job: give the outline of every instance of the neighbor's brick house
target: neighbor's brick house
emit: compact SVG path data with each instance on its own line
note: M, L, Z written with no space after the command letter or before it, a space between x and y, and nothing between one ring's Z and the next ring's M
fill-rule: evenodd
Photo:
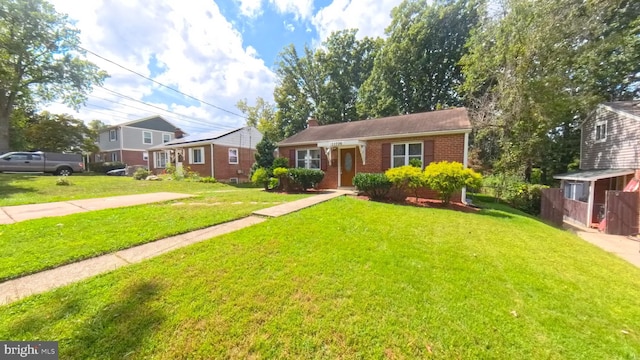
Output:
M97 153L92 154L89 159L90 162L113 162L117 161L130 165L138 165L148 167L149 149L154 146L169 142L175 138L176 133L181 134L181 131L173 124L159 116L149 117L120 124L108 127L99 132L97 144L99 149Z
M278 143L279 155L288 158L290 167L318 168L324 171L326 175L318 187L325 188L353 187L352 180L356 173L381 173L392 167L407 165L412 158L421 160L423 167L432 162L446 161L456 161L466 165L469 134L472 128L466 108L456 108L444 110L319 126L316 120L309 119L308 128ZM433 193L429 192L426 196L433 197Z
M155 174L163 173L168 163L173 164L177 168L186 167L204 177L213 177L220 181L231 182L248 182L250 169L255 160L256 144L262 140L262 135L255 127L242 127L235 130L212 132L181 137L174 140L154 147L150 149L150 170Z

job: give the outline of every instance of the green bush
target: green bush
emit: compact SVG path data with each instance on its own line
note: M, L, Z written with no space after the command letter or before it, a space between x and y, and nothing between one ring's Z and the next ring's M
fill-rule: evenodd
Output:
M88 166L88 170L93 172L106 174L109 171L117 169L123 169L127 166L124 163L120 162L97 162L93 163L89 163Z
M353 179L353 183L357 190L370 198L374 200L380 200L386 197L393 184L383 173L357 173Z
M269 186L270 178L268 171L264 168L257 168L251 177L251 181L255 184L259 186L263 186L265 190L268 190Z
M61 186L67 186L71 185L71 183L68 178L64 177L58 177L56 181L56 185Z
M310 188L316 187L322 180L324 176L324 172L320 170L314 169L297 168L293 168L288 171L289 178L304 191Z
M150 171L144 168L139 168L134 172L133 177L136 180L143 180L147 178L151 173Z
M277 168L288 168L289 166L289 159L288 159L284 157L278 157L273 160L272 168L274 169Z
M203 183L217 183L217 180L213 177L203 177L201 178L200 178L196 181Z
M541 207L542 190L548 188L548 186L537 184L532 184L522 183L515 193L505 200L512 206L515 208L532 215L539 215Z
M281 191L285 190L285 186L287 182L289 170L287 168L283 167L277 167L273 169L273 175L277 181L274 185L270 185L272 189L276 188Z
M409 160L409 165L414 167L421 168L422 168L422 162L421 160L416 158L413 158Z
M455 162L441 161L443 162L432 163L426 167L424 173L426 177L426 183L428 187L438 192L443 203L449 203L453 194L461 191L463 187L467 186L476 188L481 186L482 176L469 168L465 169L461 163Z
M401 199L404 194L404 199L410 192L417 197L418 191L426 186L424 174L420 168L409 165L389 169L384 173L388 179L399 192Z

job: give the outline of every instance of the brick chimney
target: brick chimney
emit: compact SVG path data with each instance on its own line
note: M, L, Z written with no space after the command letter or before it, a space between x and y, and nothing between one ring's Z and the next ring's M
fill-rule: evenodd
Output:
M318 126L318 120L313 117L309 117L307 120L307 126L309 127L313 127Z
M184 137L184 133L180 128L176 128L174 131L174 137L175 139L179 139Z

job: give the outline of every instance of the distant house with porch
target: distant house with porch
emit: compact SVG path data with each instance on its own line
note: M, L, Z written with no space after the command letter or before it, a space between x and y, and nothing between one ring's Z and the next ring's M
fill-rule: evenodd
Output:
M586 226L599 226L602 231L607 226L602 221L607 213L613 211L612 204L607 204L607 191L636 192L633 196L624 193L626 211L620 211L619 216L629 217L630 227L638 228L637 204L640 196L638 192L640 173L640 101L607 102L598 106L581 124L580 170L576 172L557 175L553 177L560 180L564 195L564 219ZM618 194L619 199L624 197Z
M168 142L160 144L150 148L149 169L155 174L159 174L165 171L167 164L171 164L177 168L189 167L190 170L198 172L201 177L213 177L220 181L236 183L249 181L250 168L255 161L256 144L260 142L263 136L256 128L248 126L230 130L209 132L180 137Z
M406 165L413 159L419 159L424 167L430 163L446 160L460 162L466 166L468 153L469 134L472 129L466 108L454 108L444 110L325 125L319 125L315 119L309 119L306 129L278 143L280 156L288 158L290 167L322 169L326 174L318 187L326 188L353 187L353 176L359 173L381 173L390 168Z

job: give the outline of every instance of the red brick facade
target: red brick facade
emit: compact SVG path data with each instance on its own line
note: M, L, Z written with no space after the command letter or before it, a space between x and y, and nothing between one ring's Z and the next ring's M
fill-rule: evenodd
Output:
M214 174L212 174L212 149L210 144L206 144L184 149L184 157L182 163L184 167L196 172L203 177L207 177L212 176L216 179L223 182L228 182L237 177L238 182L249 182L249 173L252 165L255 161L255 150L246 148L235 148L219 145L213 145L213 170ZM193 163L192 156L192 149L202 148L205 163ZM229 164L229 149L237 149L238 153L238 164ZM164 168L155 168L153 153L150 153L150 170L155 174L160 174L164 172ZM165 152L163 150L155 152Z
M138 150L140 151L132 150L115 150L109 151L101 152L97 154L93 154L92 158L93 162L109 162L113 161L112 154L115 154L116 161L121 162L129 166L136 165L144 166L148 166L148 162L144 159L144 155L148 151Z
M441 135L425 137L413 137L371 140L366 140L366 164L363 165L360 150L356 147L355 169L356 173L380 173L391 167L391 161L390 156L385 156L383 161L383 144L394 144L433 141L433 161L437 162L446 160L451 161L464 162L465 140L465 134L453 134L449 135ZM319 186L321 188L336 188L343 184L339 184L339 177L340 149L333 149L331 153L331 163L327 164L328 160L324 153L324 149L321 149L322 154L321 161L321 167L325 173L324 179ZM316 144L310 144L306 146L288 146L279 148L279 154L283 157L290 158L290 150L314 148ZM419 195L433 198L437 195L432 191L427 191ZM427 160L425 152L425 147L423 144L423 159ZM290 160L290 164L294 164L295 160ZM429 164L422 164L425 166Z

